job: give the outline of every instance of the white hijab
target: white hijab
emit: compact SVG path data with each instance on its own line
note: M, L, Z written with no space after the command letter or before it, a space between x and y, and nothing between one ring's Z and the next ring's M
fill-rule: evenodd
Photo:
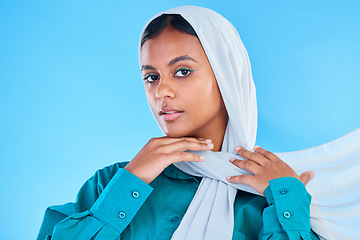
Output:
M254 189L246 185L229 183L225 177L249 173L229 163L231 157L239 158L234 149L238 145L250 150L255 146L257 125L257 108L255 87L252 77L250 63L247 52L234 26L227 20L219 14L209 9L193 6L182 6L159 13L152 17L145 26L142 32L153 19L163 14L179 14L191 24L198 36L207 56L217 80L229 117L221 152L213 152L209 151L196 153L205 156L205 162L185 162L175 163L176 167L189 174L204 177L180 225L173 235L172 240L194 239L219 240L228 240L232 239L234 224L234 213L233 206L237 190L258 194ZM357 239L360 235L360 178L358 174L360 170L360 128L330 143L300 151L276 154L299 174L310 169L316 173L316 177L306 186L308 191L312 195L311 212L311 228L323 239Z

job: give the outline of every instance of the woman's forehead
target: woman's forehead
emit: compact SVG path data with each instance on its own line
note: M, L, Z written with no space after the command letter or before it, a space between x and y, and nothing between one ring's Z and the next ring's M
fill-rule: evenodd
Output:
M196 37L174 29L165 29L162 33L155 37L146 41L141 49L141 59L142 63L149 61L166 61L168 62L177 57L182 56L189 56L200 61L205 57L206 59L206 55L199 40Z

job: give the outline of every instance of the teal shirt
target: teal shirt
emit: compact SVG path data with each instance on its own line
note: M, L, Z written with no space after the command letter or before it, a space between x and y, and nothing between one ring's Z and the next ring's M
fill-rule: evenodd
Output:
M51 206L46 210L42 225L37 240L58 240L85 239L108 240L112 239L131 240L169 240L179 225L199 185L201 178L192 176L183 172L172 165L168 167L156 178L149 184L147 184L124 168L128 162L122 162L100 169L83 185L78 194L75 202L57 206ZM239 240L250 239L319 239L310 229L310 216L309 207L311 198L301 181L290 177L286 177L271 180L264 193L266 198L238 190L234 205L234 222L233 239Z

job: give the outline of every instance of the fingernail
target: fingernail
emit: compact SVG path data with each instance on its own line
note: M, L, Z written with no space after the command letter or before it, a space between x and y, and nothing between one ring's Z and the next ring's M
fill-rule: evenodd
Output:
M315 173L313 172L310 173L310 178L313 179L315 177Z
M257 145L255 145L254 148L255 149L259 148L259 146Z
M211 150L214 146L213 143L207 143L208 146Z
M203 161L205 160L205 157L204 156L200 156L200 160Z
M206 139L204 140L208 143L212 143L212 140L210 139Z
M230 181L231 179L230 175L229 177L228 175L227 180Z
M232 164L233 162L235 159L236 158L231 158L230 161Z
M240 146L236 146L235 150L238 151L242 148Z

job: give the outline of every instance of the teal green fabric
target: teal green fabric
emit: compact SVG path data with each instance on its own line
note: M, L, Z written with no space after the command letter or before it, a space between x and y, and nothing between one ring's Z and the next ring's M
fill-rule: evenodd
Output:
M80 239L113 240L117 239L126 240L143 240L147 239L156 240L169 240L179 225L199 185L201 178L189 175L171 165L149 184L144 183L141 179L124 169L128 162L123 162L112 165L100 170L82 186L75 202L57 206L51 206L46 210L42 225L37 240L63 240ZM310 229L310 220L309 207L311 198L301 181L290 177L285 177L271 180L269 186L265 191L266 198L238 190L234 205L234 224L233 239L239 240L250 239L319 239Z

